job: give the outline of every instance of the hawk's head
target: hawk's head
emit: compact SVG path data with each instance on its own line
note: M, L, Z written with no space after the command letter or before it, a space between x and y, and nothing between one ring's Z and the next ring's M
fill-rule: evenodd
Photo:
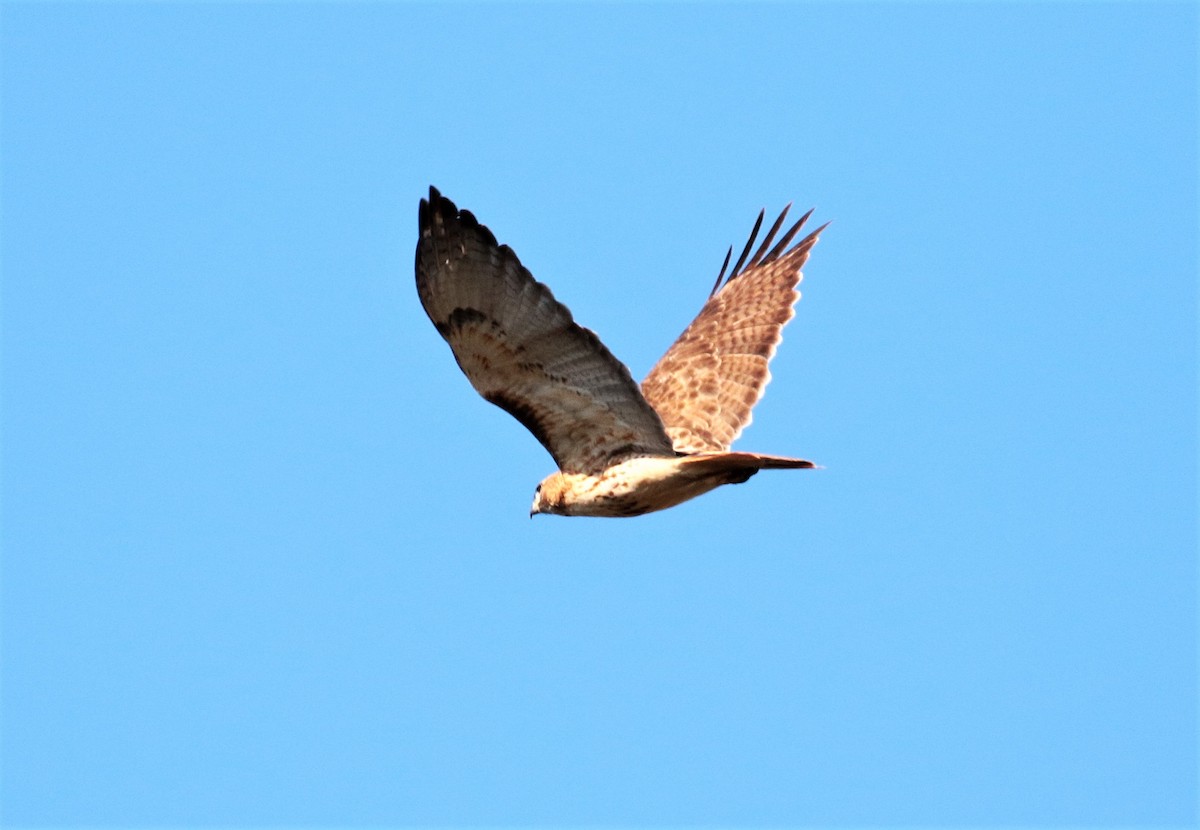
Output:
M555 472L542 481L537 487L531 508L530 516L542 513L548 514L569 515L566 505L569 486L561 472Z

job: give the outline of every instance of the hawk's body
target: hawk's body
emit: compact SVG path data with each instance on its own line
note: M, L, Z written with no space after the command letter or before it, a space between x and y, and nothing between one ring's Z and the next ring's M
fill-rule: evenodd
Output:
M488 229L431 187L429 201L421 200L416 265L417 288L424 308L450 346L462 370L481 395L519 419L551 453L560 469L539 484L531 512L600 516L631 516L671 507L723 484L743 482L763 468L812 468L806 460L728 451L769 381L767 367L797 298L802 266L821 228L788 249L808 215L800 220L767 252L787 212L786 208L753 256L746 261L762 221L761 214L742 255L724 284L719 277L706 306L638 387L628 371L590 331L575 324L567 308L525 270L509 247L499 245Z

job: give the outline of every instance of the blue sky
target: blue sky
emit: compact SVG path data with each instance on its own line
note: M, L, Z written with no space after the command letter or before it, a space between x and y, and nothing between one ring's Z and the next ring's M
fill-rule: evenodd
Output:
M6 3L0 10L3 329L2 812L7 826L287 825L1180 826L1197 821L1197 9L1191 4L675 4L563 5ZM419 306L411 274L418 200L432 183L479 216L640 378L700 307L728 245L742 243L758 210L793 202L832 224L815 250L766 396L738 447L815 459L823 471L766 473L664 513L626 521L526 517L533 489L553 462L515 420L476 397Z

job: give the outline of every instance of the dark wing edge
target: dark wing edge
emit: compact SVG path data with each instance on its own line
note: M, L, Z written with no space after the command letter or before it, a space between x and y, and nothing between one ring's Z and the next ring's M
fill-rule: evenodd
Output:
M641 383L643 393L661 417L678 453L725 451L751 421L751 411L762 396L770 379L768 364L782 338L782 328L794 315L793 306L800 295L796 289L802 278L801 269L828 222L792 245L812 213L811 209L775 241L790 209L790 203L779 215L756 250L754 245L766 213L761 211L733 269L725 276L732 252L730 248L705 306Z
M613 356L593 332L575 323L569 310L556 300L548 287L534 279L507 245L499 245L491 231L431 186L428 199L419 201L419 236L415 258L416 285L422 305L439 333L449 344L460 367L482 397L508 412L534 435L564 472L596 473L628 457L675 454L659 416L643 396L627 367Z

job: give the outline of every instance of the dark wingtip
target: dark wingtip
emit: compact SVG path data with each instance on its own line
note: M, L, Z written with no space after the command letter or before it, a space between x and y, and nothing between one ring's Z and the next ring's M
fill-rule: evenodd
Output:
M770 246L783 223L793 203L788 202L765 236L762 243L748 263L746 267L751 268L756 266L762 262L764 254Z
M496 244L495 237L485 226L481 225L473 214L468 210L459 210L454 202L441 194L437 188L431 185L428 201L422 198L419 208L419 227L422 232L431 227L435 217L439 219L441 224L446 227L457 226L470 229L476 229L483 233L489 244Z
M802 265L808 250L816 243L818 236L832 223L828 221L806 236L792 247L792 243L816 208L809 210L793 224L767 253L793 204L789 202L772 225L761 244L751 258L749 255L765 216L765 209L760 212L746 245L732 271L724 278L732 249L727 254L716 282L710 294L710 298L719 292L724 284L731 282L743 272L743 264L747 270L771 263L783 256L790 256L800 251L803 258L798 262Z
M806 236L795 248L809 250L817 241L820 235L832 222L832 219L821 225Z
M765 258L765 262L772 262L787 251L790 244L810 217L815 209L810 209L794 224ZM796 247L801 247L809 240L806 238Z
M419 229L423 231L431 226L435 216L442 217L443 221L447 217L453 217L458 213L457 208L453 202L443 196L435 186L430 185L428 199L421 199L419 206Z
M729 276L728 281L731 281L738 276L748 256L762 224L765 214L765 207L760 212L745 246Z
M720 287L731 257L732 250L732 246L729 246L718 276L710 293L710 297L716 293Z

